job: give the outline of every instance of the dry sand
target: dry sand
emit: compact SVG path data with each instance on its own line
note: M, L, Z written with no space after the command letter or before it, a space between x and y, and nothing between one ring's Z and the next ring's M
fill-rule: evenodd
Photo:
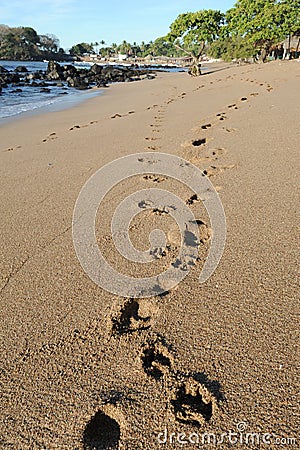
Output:
M279 448L275 434L287 448L299 448L299 321L297 272L299 207L297 185L299 170L299 60L240 67L231 67L193 80L183 73L159 74L155 80L113 85L103 95L69 110L33 116L0 126L1 214L1 350L3 361L1 373L2 401L1 449L137 449L182 448L177 438L185 441L184 448L199 448L203 433L212 433L220 441L222 433L244 431L259 434L247 443L245 435L238 434L239 444L225 436L222 444L206 444L203 448ZM162 151L180 156L207 170L222 200L227 220L227 242L223 257L213 276L203 286L198 283L198 277L209 248L210 225L201 201L189 205L201 224L200 261L178 287L161 297L133 300L110 294L92 282L80 267L72 242L72 215L76 199L83 185L100 167L118 157L144 151ZM146 178L139 176L127 186L124 181L102 204L97 219L97 237L104 254L122 270L141 276L149 274L146 267L129 267L114 251L108 227L114 208L129 192L150 187L170 188L185 201L193 194L167 177ZM166 227L172 251L156 263L155 270L164 267L179 248L178 236L168 217L147 213L132 225L132 240L139 247L146 248L148 232L155 227ZM273 434L269 443L263 443L263 433ZM194 146L192 142L204 139L206 143Z

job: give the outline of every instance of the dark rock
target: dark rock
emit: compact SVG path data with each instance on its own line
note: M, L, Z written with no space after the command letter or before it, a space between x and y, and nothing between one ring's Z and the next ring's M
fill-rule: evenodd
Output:
M40 91L41 92L45 93L49 93L52 91L48 88L42 87Z
M60 72L62 71L62 67L56 62L52 60L48 62L47 70L47 74L48 74L55 71Z
M91 72L96 75L97 75L101 74L103 67L97 64L95 64L90 68L90 72Z
M38 72L34 72L36 73L31 73L26 76L27 81L28 80L32 80L41 79L41 74Z
M84 89L88 89L89 87L88 83L83 79L75 76L76 77L69 77L67 78L68 86L73 87L77 89L83 90Z
M47 69L47 79L50 80L56 80L60 79L62 75L63 69L57 62L53 61L49 61Z
M77 70L74 66L70 65L67 65L63 66L62 78L63 80L67 80L68 77L71 77L76 76L78 71Z
M0 71L1 75L3 73L9 73L9 71L5 68L2 66L0 66Z
M18 66L14 69L14 73L15 72L27 73L28 71L28 69L24 66Z
M21 88L18 88L12 91L10 92L13 93L18 93L23 92Z
M15 74L11 74L10 77L9 82L12 83L18 83L20 82L20 78L18 74L14 73Z

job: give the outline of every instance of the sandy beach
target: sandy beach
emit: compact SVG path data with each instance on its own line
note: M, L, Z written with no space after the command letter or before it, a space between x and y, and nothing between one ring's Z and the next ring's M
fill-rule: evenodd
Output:
M67 110L22 118L0 126L1 264L0 292L1 298L1 391L1 449L105 449L238 448L299 448L299 280L298 276L299 170L299 59L236 67L232 65L193 79L185 73L158 73L155 80L114 84L97 97ZM76 256L72 238L72 218L76 200L83 186L98 169L120 157L141 152L163 152L183 158L206 172L222 200L227 224L227 238L223 256L213 275L202 285L198 279L210 246L212 230L203 202L181 183L166 176L142 175L123 181L108 193L98 210L96 224L97 243L108 261L121 272L140 278L165 269L175 259L181 244L173 219L163 211L146 211L133 219L130 233L133 244L141 250L147 249L149 232L155 228L164 230L168 238L168 250L151 264L128 263L114 247L110 227L114 211L126 196L140 189L157 188L172 191L187 204L197 219L201 239L198 261L179 285L160 296L132 299L110 293L93 282L83 270ZM246 439L246 433L257 434Z

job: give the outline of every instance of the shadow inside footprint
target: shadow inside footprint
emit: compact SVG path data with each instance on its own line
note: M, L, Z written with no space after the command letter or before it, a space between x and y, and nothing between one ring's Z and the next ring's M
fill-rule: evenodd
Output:
M196 147L203 145L207 144L206 143L206 138L201 138L203 139L200 139L192 141L192 145L194 146L198 146Z
M144 347L143 353L141 357L144 371L148 375L156 379L158 379L162 377L166 368L171 369L171 359L168 353L167 349L160 344L156 342L151 342Z
M177 391L175 397L171 402L173 407L176 420L183 423L188 423L198 426L210 420L213 416L214 402L212 395L206 388L206 387L194 380L190 380L192 381L181 385Z
M118 445L120 437L120 427L116 420L110 417L100 410L91 418L86 427L83 434L83 446L84 450L97 450L116 449L120 447Z
M112 333L119 335L125 334L132 333L136 331L141 331L146 330L150 328L150 317L143 317L139 316L139 304L135 299L131 299L127 301L121 310L120 316L112 318Z
M191 205L195 203L196 202L200 202L201 200L198 196L197 194L193 194L186 202L187 205Z

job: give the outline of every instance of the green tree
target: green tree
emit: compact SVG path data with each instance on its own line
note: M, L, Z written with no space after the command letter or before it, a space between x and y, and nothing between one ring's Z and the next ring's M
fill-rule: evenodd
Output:
M30 27L9 27L5 25L0 25L0 58L4 59L21 60L39 60L49 57L49 53L57 53L59 48L59 39L53 34L38 35L36 31Z
M290 39L292 35L300 30L300 0L280 0L277 6L277 12L278 18L277 22L279 22L282 33L281 32L282 37L287 36L289 37L289 48L290 46ZM288 52L291 50L288 48Z
M183 55L183 51L176 48L174 46L167 38L168 37L164 36L156 39L152 44L150 48L151 53L155 56L165 56L169 57L176 56L181 56Z
M219 11L209 9L211 10L202 10L192 13L190 12L179 15L170 27L170 31L168 35L168 40L173 43L174 46L190 56L191 56L193 61L191 69L191 73L195 75L200 75L199 62L204 51L206 45L214 41L219 35L221 26L225 16Z
M118 47L118 51L123 54L130 55L132 54L132 48L130 43L125 40L124 40L120 46Z
M207 51L208 55L212 57L217 59L221 58L225 61L229 62L235 59L244 59L255 56L256 51L253 47L247 40L240 36L226 36L228 37L218 39L212 43L209 47Z
M88 54L92 52L93 52L93 48L92 44L82 42L82 43L77 44L72 46L70 50L70 54L76 56L83 56L84 54Z
M234 36L242 36L248 43L261 52L261 60L265 61L268 53L271 46L275 43L300 27L299 18L300 3L299 0L238 0L234 7L228 10L226 14L227 28L229 35Z

